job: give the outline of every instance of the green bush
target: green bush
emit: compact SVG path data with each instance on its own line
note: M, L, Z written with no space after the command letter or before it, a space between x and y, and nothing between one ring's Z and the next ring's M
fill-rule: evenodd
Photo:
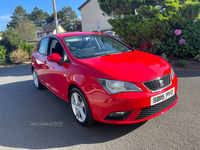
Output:
M22 63L28 60L29 56L28 52L21 49L18 49L16 50L11 53L10 54L10 59L12 63L16 63L17 64Z
M108 20L109 24L112 26L112 30L125 42L131 46L135 46L133 47L138 48L144 47L145 43L153 44L153 53L156 53L160 46L161 41L166 33L172 32L176 29L181 29L190 21L192 22L198 18L200 11L200 2L197 0L161 0L157 1L151 0L98 0L100 8L104 13L102 14L114 17ZM173 54L179 56L184 57L187 55L191 55L191 57L196 55L196 50L191 50L190 46L186 43L185 45L177 48ZM170 40L167 36L165 40L170 41L164 47L170 46L171 51L177 46L176 41L174 43L174 35ZM183 47L183 52L178 52L182 49Z
M23 41L22 40L21 49L22 49L27 51L29 55L29 58L31 58L31 54L34 52L36 45L35 44L33 45L27 43Z
M10 61L9 58L10 53L16 50L17 49L18 49L21 44L22 40L20 33L16 30L12 28L8 28L8 29L2 32L2 42L5 47L7 51L6 52L6 61Z
M5 59L6 51L5 47L0 45L0 64L5 64L6 62L6 57Z
M166 34L161 43L160 50L160 52L162 52L166 53L167 56L171 56L185 58L192 58L198 54L198 50L200 49L200 20L198 20L194 22L188 22L185 27L182 28L182 34L178 35L174 34L174 32L176 29L177 28L172 29ZM185 43L184 44L180 44L179 41L180 39L184 39L185 41Z
M189 65L189 62L186 60L178 60L177 65L181 67L185 67Z
M165 33L169 31L170 27L167 21L163 19L158 18L160 17L149 18L145 20L141 17L138 15L134 15L130 14L132 15L124 15L124 18L110 19L107 21L112 25L113 29L111 30L115 31L118 36L122 38L122 40L131 46L140 47L146 43L154 44L153 43L153 41L160 41Z
M194 59L200 61L200 50L199 51L198 50L199 54L194 57Z

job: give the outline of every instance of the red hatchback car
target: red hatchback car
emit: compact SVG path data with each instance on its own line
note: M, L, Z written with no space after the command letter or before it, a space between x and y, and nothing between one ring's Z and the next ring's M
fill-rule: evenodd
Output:
M79 123L84 126L91 125L95 120L101 122L113 124L129 124L142 122L157 116L168 110L176 104L178 100L177 94L177 78L171 66L163 59L157 56L147 53L135 50L131 48L127 45L105 34L101 33L73 32L46 36L39 41L36 49L32 55L32 62L31 67L35 86L39 89L46 87L61 98L70 103L74 116Z

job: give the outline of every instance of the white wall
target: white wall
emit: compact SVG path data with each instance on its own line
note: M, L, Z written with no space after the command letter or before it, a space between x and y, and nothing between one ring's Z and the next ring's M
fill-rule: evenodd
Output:
M106 21L112 17L107 17L106 15L106 17L102 15L103 11L100 9L99 4L97 1L98 0L92 0L86 4L81 10L81 15L82 27L82 31L85 32L89 32L96 31L97 29L97 22L100 21L100 29L103 30L111 29L113 27Z
M58 28L59 26L59 33L65 33L65 31L59 24ZM50 34L56 34L56 29L53 31L54 32Z

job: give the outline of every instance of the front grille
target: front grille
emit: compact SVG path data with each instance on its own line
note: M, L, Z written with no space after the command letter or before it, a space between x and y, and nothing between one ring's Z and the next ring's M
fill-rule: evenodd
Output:
M154 92L162 89L165 88L171 84L171 81L170 74L169 74L165 76L154 80L148 81L143 83L148 89Z
M138 116L137 116L136 120L138 120L146 118L158 113L165 109L171 105L176 101L176 95L175 95L170 98L166 100L165 101L150 107L142 109Z

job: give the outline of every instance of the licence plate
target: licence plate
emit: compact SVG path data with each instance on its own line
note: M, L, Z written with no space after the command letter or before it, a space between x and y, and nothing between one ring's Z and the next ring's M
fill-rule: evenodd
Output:
M161 94L151 97L151 106L152 106L159 103L164 101L168 99L174 95L175 93L175 87Z

